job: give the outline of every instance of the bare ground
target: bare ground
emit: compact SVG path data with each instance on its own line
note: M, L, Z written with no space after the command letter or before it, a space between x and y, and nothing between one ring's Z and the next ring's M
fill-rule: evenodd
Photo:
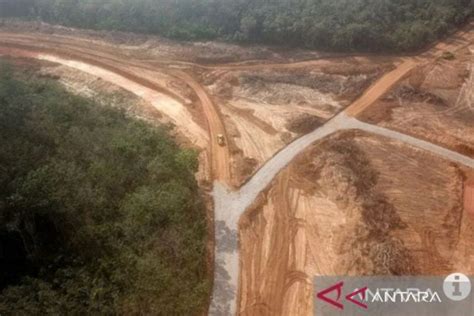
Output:
M446 60L439 58L431 62L417 66L413 71L382 99L361 113L359 118L365 121L400 131L441 145L474 158L474 56L471 48L467 47L454 53L455 60Z
M464 208L466 212L467 216L469 216L474 217L474 173L468 173L465 180L464 185Z
M408 275L412 274L443 275L461 266L468 273L473 271L472 256L469 251L474 245L474 239L471 231L474 219L464 216L462 201L464 172L459 167L429 154L412 149L396 142L358 132L342 132L314 145L301 155L275 179L268 191L261 195L256 205L247 212L240 222L241 260L240 295L240 315L312 315L312 279L316 274L331 275Z
M338 60L330 61L304 68L273 68L258 70L215 70L201 73L201 81L205 84L223 113L233 152L234 176L238 184L243 183L259 167L279 150L296 138L312 131L334 116L355 100L369 86L386 71L393 68L392 63L386 60L377 64L370 63L368 59L345 58Z

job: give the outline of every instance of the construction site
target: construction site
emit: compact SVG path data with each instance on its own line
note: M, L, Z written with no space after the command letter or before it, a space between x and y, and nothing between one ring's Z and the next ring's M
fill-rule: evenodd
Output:
M199 171L195 174L207 200L209 228L214 238L209 245L209 262L214 272L212 295L208 315L313 315L313 279L317 275L446 275L455 270L474 275L474 147L474 24L470 24L446 39L416 54L403 56L329 54L302 50L287 51L265 46L244 47L232 44L211 42L183 43L149 35L133 36L117 32L76 30L37 22L4 23L0 28L0 54L17 63L33 63L44 76L55 79L73 93L109 102L148 122L170 126L173 136L181 146L199 151Z

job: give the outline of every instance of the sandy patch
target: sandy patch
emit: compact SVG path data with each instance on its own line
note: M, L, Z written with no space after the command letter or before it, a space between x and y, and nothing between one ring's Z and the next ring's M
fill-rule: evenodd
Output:
M133 93L139 97L149 102L162 113L170 118L173 123L179 126L185 136L195 145L199 147L203 147L207 145L207 133L199 126L194 122L189 112L184 107L184 106L175 100L165 95L143 86L114 73L110 71L91 65L77 61L63 59L55 56L49 55L39 54L37 58L60 64L88 73L110 82L124 89Z

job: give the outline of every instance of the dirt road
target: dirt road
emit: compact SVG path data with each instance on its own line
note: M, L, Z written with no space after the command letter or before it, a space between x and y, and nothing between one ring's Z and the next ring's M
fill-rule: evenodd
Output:
M361 98L360 98L346 109L345 112L349 115L355 117L364 110L371 105L386 93L392 87L404 77L411 70L417 66L417 62L413 59L410 58L405 60L392 71L386 74L366 91Z
M472 43L474 36L471 30L474 26L474 22L466 27L466 29L457 33L450 39L437 44L430 50L416 57L407 57L403 58L401 63L392 71L386 74L363 94L364 95L345 110L348 115L355 117L371 105L380 98L413 69L423 63L432 61L432 60L440 57L446 51L455 52L468 46Z
M198 96L207 121L208 129L210 140L210 146L212 166L212 171L213 179L227 184L231 184L231 164L229 148L227 144L219 145L217 140L219 135L223 135L227 142L227 133L219 112L203 86L198 83L193 77L183 71L175 71L174 74L194 90L194 91Z
M102 67L76 60L67 59L52 55L13 49L6 50L0 47L0 54L13 54L18 57L30 57L63 65L95 76L122 88L130 92L147 101L162 113L169 117L174 124L181 126L181 130L186 137L195 145L199 147L205 147L207 144L207 137L206 133L192 118L185 108L180 98L173 96L173 93L165 94L160 91L163 89L156 89L154 83L145 84L146 79L140 80L134 80L133 75L129 76L125 76L112 70L108 70L107 67Z
M170 117L173 121L191 142L202 148L209 148L209 157L211 168L211 178L229 184L231 180L230 155L228 146L220 146L217 142L217 135L223 135L227 139L224 125L214 104L203 87L190 75L183 71L164 69L153 69L153 71L159 71L169 74L191 88L198 98L207 121L208 136L203 135L201 128L192 119L189 112L185 109L186 97L181 96L165 86L151 80L140 71L140 69L150 70L150 66L137 61L133 62L123 56L112 55L107 52L95 52L91 49L82 45L76 46L70 41L63 42L46 38L38 46L38 38L20 34L0 33L0 54L38 58L65 65L98 76L102 79L117 85L143 98L151 103L159 110ZM164 94L174 99L165 101ZM204 142L206 138L211 146L207 146ZM48 44L54 49L45 48Z
M113 46L94 41L92 46L90 41L66 36L52 36L41 34L34 35L3 32L0 35L0 44L14 46L31 51L41 52L45 55L49 55L93 65L110 71L146 87L169 96L182 104L175 107L180 109L180 114L170 112L171 107L163 107L162 109L166 115L170 115L175 124L185 131L192 142L197 143L196 138L200 139L199 146L203 147L202 134L188 118L183 121L180 117L186 117L186 108L182 105L186 102L186 98L171 90L162 82L158 83L140 73L140 69L152 70L156 72L167 73L189 86L198 97L207 123L208 137L208 155L210 162L211 178L228 184L232 183L231 153L228 146L220 146L217 142L217 135L221 134L228 139L225 126L218 109L214 104L203 86L199 83L186 71L173 69L174 65L189 67L202 67L221 71L232 70L259 70L303 68L328 63L327 59L274 63L263 63L257 60L238 63L219 65L201 65L193 63L177 61L155 62L146 62L125 56L114 50ZM417 65L417 59L409 57L403 60L393 71L388 73L368 90L359 100L351 105L346 112L353 117L372 104L405 75ZM439 44L438 50L451 48L452 45L459 45L459 41L452 44ZM101 78L106 80L106 76Z

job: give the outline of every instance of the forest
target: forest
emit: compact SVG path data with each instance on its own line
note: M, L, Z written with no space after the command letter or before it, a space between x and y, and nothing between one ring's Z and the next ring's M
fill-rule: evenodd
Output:
M1 62L0 74L0 315L139 315L197 315L205 310L210 289L206 250L207 236L206 214L194 176L197 166L196 153L192 150L180 149L169 136L166 127L155 127L129 117L122 111L69 93L51 79L39 77L35 71Z
M126 31L161 35L166 37L185 40L204 40L217 39L245 43L258 43L344 52L359 51L406 51L418 49L445 35L472 18L474 7L474 0L271 0L90 0L0 0L0 14L4 16L18 16L33 19L39 19L47 22L82 28Z

